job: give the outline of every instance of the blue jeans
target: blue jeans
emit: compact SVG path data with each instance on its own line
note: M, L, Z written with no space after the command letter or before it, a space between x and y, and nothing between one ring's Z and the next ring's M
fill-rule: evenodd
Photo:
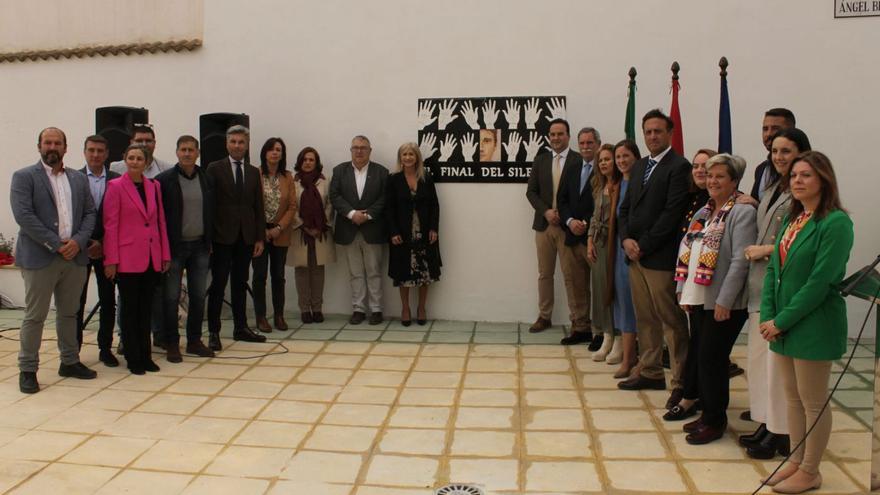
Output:
M208 248L202 240L181 242L177 251L172 258L169 270L164 276L162 286L163 312L162 338L167 345L179 345L180 335L178 328L178 313L183 271L186 270L187 278L188 303L186 329L187 342L195 342L201 339L204 317L210 254Z

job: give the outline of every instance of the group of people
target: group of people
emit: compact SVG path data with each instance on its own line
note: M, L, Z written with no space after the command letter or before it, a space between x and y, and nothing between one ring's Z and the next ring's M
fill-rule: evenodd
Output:
M122 160L106 166L109 144L100 134L87 137L84 144L85 167L77 171L64 166L67 138L59 128L46 128L38 135L39 162L14 173L11 194L12 210L21 229L15 253L26 285L26 313L21 328L20 389L28 394L40 391L36 378L42 329L53 294L56 300L58 340L62 358L59 374L88 380L97 374L79 361L89 276L95 271L101 315L97 338L100 361L111 368L120 364L112 349L117 291L121 340L118 350L132 374L160 371L150 352L153 345L165 349L168 362L182 362L179 326L182 279L186 273L186 353L209 358L223 347L219 336L226 285L230 285L234 340L265 342L265 333L289 328L284 318L286 266L291 249L302 323L323 322L324 266L336 259L337 243L347 259L351 277L353 312L349 322L360 325L368 316L370 325L382 323L382 274L384 245L390 244L389 273L403 298L402 324L409 326L413 319L409 304L410 288L418 288L417 324L425 326L428 285L440 278L439 207L436 191L416 143L405 143L398 151L398 172L390 175L383 165L370 161L371 148L368 138L357 135L351 143L351 161L336 166L328 182L317 150L308 146L298 153L292 172L288 170L286 144L278 137L269 138L260 149L260 166L248 164L249 129L236 124L226 132L227 157L199 167L199 141L191 135L180 136L176 144L177 163L172 166L155 159L155 132L150 126L136 126ZM249 327L245 309L250 268L257 331ZM272 324L267 317L267 280L273 309ZM207 310L208 343L202 341L202 328Z
M641 121L648 156L642 157L635 143L626 139L614 145L602 144L598 130L587 126L577 133L578 154L569 149L569 123L562 119L551 121L548 139L552 152L536 157L525 195L535 210L533 225L538 263L538 318L529 330L539 333L551 327L556 257L561 261L570 315L570 330L560 344L588 344L595 360L620 365L614 376L622 390L667 389L663 365L664 343L668 350L672 390L663 420L680 421L700 415L683 426L688 444L712 443L724 436L728 421L730 353L743 327L748 323L748 373L750 408L742 417L761 424L755 432L738 438L751 458L769 459L792 450L789 464L765 482L779 493L800 493L820 486L819 462L832 432L830 410L820 414L827 397L831 363L845 352L847 333L845 303L835 287L843 278L853 241L853 224L841 204L835 174L828 156L811 149L807 134L795 127L794 113L782 107L765 112L762 137L769 156L755 170L755 184L750 195L739 191L747 163L739 156L701 148L690 162L671 148L674 122L659 110L651 110Z

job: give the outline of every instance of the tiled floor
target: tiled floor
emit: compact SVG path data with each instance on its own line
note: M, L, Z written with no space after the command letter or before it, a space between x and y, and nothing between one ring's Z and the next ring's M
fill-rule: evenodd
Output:
M30 397L17 390L16 330L4 331L0 344L0 492L23 493L277 494L428 495L449 481L481 484L488 494L673 493L751 493L774 463L750 461L735 443L735 436L756 426L737 419L747 402L745 377L732 379L731 429L725 439L706 446L688 446L678 425L660 420L667 392L618 392L611 374L615 367L593 362L584 347L566 348L555 344L562 335L560 328L537 335L528 334L523 325L435 321L427 327L347 326L339 315L322 324L269 335L280 342L249 344L224 340L225 351L215 359L186 358L182 364L169 364L156 352L162 372L138 377L98 364L94 345L84 347L82 359L100 372L97 380L81 381L57 377L57 351L52 341L44 344L39 378L44 390ZM825 482L821 493L865 493L869 475L870 435L865 425L872 413L873 361L869 347L858 348L852 374L846 375L834 403L835 432L822 468ZM0 311L0 328L17 328L20 311ZM747 348L740 342L732 354L742 365Z

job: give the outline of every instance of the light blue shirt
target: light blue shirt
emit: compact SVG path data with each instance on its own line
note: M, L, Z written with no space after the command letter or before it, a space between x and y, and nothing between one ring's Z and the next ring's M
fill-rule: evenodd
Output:
M98 176L94 175L90 168L86 165L86 174L89 180L89 185L92 198L96 209L101 206L103 197L106 187L106 179L107 173L106 168L102 168L102 173Z
M580 187L579 191L583 192L584 188L586 185L592 171L593 166L591 162L584 161L582 167L580 181Z

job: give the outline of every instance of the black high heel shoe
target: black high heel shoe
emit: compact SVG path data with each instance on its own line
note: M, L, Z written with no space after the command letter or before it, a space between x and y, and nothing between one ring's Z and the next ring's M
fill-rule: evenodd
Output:
M416 323L421 326L422 326L426 325L427 321L426 315L422 317L418 317L417 315ZM417 311L417 314L421 312Z
M738 439L740 446L747 448L754 447L758 446L766 435L770 434L766 427L766 424L762 423L752 434L744 435L740 435Z
M408 327L411 326L412 322L411 315L410 318L406 319L403 318L403 311L401 314L401 323L404 327ZM407 308L407 312L411 314L411 313Z

